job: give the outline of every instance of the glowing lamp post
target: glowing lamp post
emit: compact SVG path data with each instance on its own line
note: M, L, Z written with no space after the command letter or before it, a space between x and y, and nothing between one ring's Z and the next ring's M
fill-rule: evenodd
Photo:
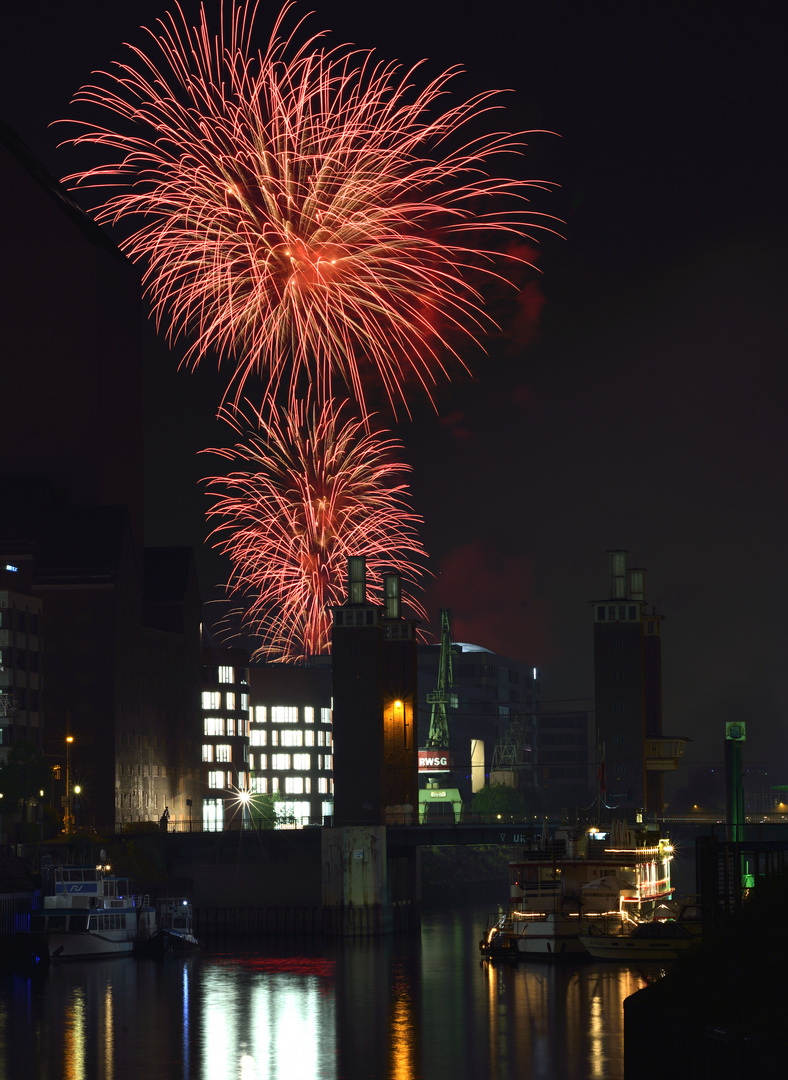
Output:
M66 745L66 761L65 794L65 812L64 819L65 831L68 836L71 832L72 819L71 808L70 769L70 752L71 746L74 740L73 736L67 735L65 739Z

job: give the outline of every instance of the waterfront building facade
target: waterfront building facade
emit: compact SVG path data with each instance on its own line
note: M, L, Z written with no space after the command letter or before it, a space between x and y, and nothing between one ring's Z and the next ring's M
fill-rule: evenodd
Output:
M0 552L0 764L4 761L12 744L22 742L32 743L39 751L43 749L43 665L42 600L28 591L23 564L18 566L4 558Z
M271 663L253 665L250 669L251 700L248 757L252 801L274 815L276 826L293 828L329 823L333 816L334 782L334 757L331 697L331 668L329 663L307 666Z
M251 699L249 681L248 654L238 649L207 648L203 649L201 769L203 784L201 807L202 827L204 831L221 831L226 828L243 828L247 814L250 788L249 736Z

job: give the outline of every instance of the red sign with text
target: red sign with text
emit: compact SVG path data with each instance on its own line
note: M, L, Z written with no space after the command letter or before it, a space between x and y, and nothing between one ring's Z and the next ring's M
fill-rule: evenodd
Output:
M439 748L435 749L418 749L418 771L433 773L451 771L453 763L451 755L449 750L444 748Z

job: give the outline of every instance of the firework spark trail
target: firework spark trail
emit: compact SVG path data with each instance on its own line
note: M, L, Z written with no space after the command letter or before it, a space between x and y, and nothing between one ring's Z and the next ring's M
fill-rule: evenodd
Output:
M190 27L180 7L149 31L153 55L132 47L132 58L78 93L75 100L113 114L116 126L95 126L85 120L72 144L97 144L107 161L66 177L73 187L99 189L96 217L105 224L138 217L143 222L122 245L131 258L147 263L145 280L159 325L169 316L169 335L185 334L190 341L186 361L196 366L210 351L236 366L227 393L237 405L251 373L262 375L265 396L272 402L281 386L293 401L310 380L328 399L334 378L343 379L366 414L365 379L376 371L396 415L413 375L429 395L447 357L462 364L455 343L478 339L492 324L474 283L486 274L499 277L494 237L548 227L545 217L528 210L526 192L538 182L491 178L488 166L498 156L522 151L522 143L512 134L496 132L462 141L466 128L499 104L497 92L484 93L447 107L445 98L458 71L452 68L418 89L418 69L377 62L370 51L321 45L322 33L297 42L304 20L288 36L282 33L285 5L264 53L252 47L257 4L226 3L218 36L211 35L203 8L198 26Z
M418 564L424 553L415 531L423 520L411 510L403 475L410 470L391 456L400 448L397 440L365 430L362 419L346 420L330 401L320 406L304 403L295 412L273 409L270 420L255 412L255 428L246 431L237 415L224 414L242 438L233 449L211 451L240 467L225 475L207 478L207 494L215 500L207 516L219 522L211 535L217 548L229 556L232 569L229 589L241 598L251 598L246 621L261 642L254 656L293 662L328 651L331 622L330 605L344 603L346 566L349 555L365 554L370 585L381 586L383 571L398 571L413 587L422 573ZM418 602L411 602L417 618L426 617Z

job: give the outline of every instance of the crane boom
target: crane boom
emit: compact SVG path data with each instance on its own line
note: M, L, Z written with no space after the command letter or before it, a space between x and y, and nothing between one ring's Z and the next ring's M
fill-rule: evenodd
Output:
M441 609L441 637L438 669L437 686L435 690L427 693L427 700L432 706L429 733L427 743L428 748L449 748L448 710L453 682L453 663L450 613L448 609Z

